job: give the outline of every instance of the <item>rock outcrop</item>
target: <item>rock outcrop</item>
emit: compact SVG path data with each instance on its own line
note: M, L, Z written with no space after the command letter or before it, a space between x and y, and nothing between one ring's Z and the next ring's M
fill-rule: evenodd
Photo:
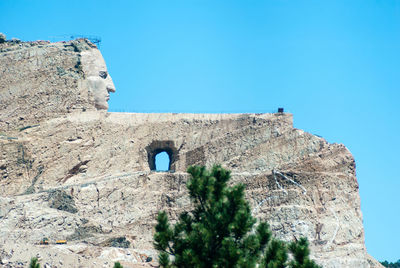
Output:
M0 258L5 267L19 267L38 254L42 263L52 267L111 267L114 261L120 261L125 267L145 266L155 262L156 253L151 245L156 213L165 209L172 218L190 206L185 184L188 178L186 166L196 164L210 166L217 162L232 171L232 183L241 182L246 184L246 194L256 217L267 220L278 237L288 241L303 236L308 237L314 259L325 267L381 267L366 253L355 163L351 153L342 144L329 144L324 139L294 128L291 114L282 113L268 114L150 114L106 113L108 93L115 91L105 68L104 62L97 48L85 39L68 42L54 43L43 42L7 42L0 44L0 165ZM155 154L166 151L171 159L169 172L155 172ZM45 237L49 239L50 245L37 244ZM57 245L55 241L67 238L67 244Z

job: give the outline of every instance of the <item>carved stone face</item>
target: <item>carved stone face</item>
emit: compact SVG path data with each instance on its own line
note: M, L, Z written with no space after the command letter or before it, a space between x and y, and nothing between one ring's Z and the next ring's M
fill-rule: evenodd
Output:
M108 101L110 97L110 92L115 92L115 87L111 77L108 73L103 57L98 49L91 49L81 53L81 58L83 70L85 74L88 85L89 91L91 91L94 97L95 107L99 110L108 110Z

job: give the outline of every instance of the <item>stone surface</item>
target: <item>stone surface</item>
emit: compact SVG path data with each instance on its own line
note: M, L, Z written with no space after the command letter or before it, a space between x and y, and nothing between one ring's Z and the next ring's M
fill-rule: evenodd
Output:
M76 209L74 200L72 196L67 194L65 191L56 189L58 190L52 191L50 191L48 197L49 207L52 208L65 211L72 213L76 213L78 210Z
M325 267L381 267L378 263L367 254L364 243L364 233L354 158L342 144L329 144L324 139L294 128L291 114L149 114L107 113L103 108L99 110L84 70L88 68L81 59L85 53L101 57L94 45L84 39L69 42L51 43L42 41L16 44L8 41L0 45L0 132L0 256L5 265L26 265L30 258L40 253L42 265L47 263L49 267L111 267L115 260L128 267L156 265L156 254L151 243L158 210L166 210L170 217L176 218L179 213L190 206L185 185L189 175L185 172L188 165L198 164L209 166L218 163L232 171L232 183L246 183L246 194L255 216L268 221L277 236L288 241L305 235L310 241L313 258ZM170 172L155 172L154 155L165 150L171 158ZM44 236L50 239L50 245L37 244ZM67 245L56 245L55 240L68 239ZM119 238L127 248L120 248ZM104 62L102 57L93 62Z

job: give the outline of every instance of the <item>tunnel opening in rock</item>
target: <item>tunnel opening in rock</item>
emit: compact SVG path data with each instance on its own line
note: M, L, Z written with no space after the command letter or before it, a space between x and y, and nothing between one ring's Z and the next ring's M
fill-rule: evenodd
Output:
M174 141L154 141L146 147L147 152L148 156L148 161L150 170L155 171L175 171L175 163L177 159L177 151L174 145Z

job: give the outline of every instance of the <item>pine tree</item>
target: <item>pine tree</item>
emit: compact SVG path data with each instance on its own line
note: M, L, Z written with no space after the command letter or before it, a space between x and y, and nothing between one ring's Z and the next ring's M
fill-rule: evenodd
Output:
M29 268L40 268L40 265L38 261L38 258L34 257L32 257L30 263Z
M259 263L261 267L272 268L289 267L298 268L318 268L316 264L308 258L309 251L306 239L301 239L297 242L292 243L288 246L283 242L273 238L267 223L261 222L255 228L256 220L252 215L250 207L244 196L245 185L241 184L230 187L226 186L231 173L220 166L214 166L209 172L205 167L195 166L187 168L191 178L187 184L191 201L194 205L194 209L189 212L183 212L175 225L171 227L166 213L162 211L158 213L154 246L159 252L159 262L162 267L251 267L255 267ZM293 255L293 259L288 263L288 247Z
M294 259L290 263L290 267L293 268L312 268L316 267L313 261L309 259L309 254L310 252L308 246L308 242L306 238L300 238L297 242L293 242L289 244L289 250L292 254Z
M119 262L115 262L113 268L123 268L123 267Z
M400 268L400 259L398 260L396 261L398 262L389 262L385 260L385 261L380 262L384 267L393 268Z

